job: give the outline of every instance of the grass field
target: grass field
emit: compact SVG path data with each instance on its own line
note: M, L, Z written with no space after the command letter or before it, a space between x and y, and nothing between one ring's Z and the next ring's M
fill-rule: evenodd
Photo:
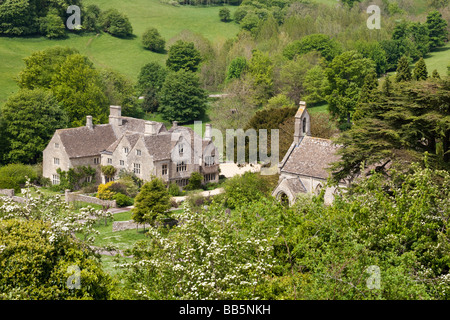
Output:
M94 34L70 34L67 39L55 40L50 40L44 37L14 38L0 37L0 108L4 103L8 96L19 89L13 78L25 67L22 59L30 55L33 51L42 50L56 45L74 47L87 56L99 67L110 67L135 80L141 67L145 64L152 61L165 62L167 54L154 53L144 49L141 45L141 36L147 27L156 27L167 42L182 31L187 29L200 34L215 43L234 37L239 30L239 26L233 22L225 23L220 21L218 14L221 7L217 6L205 7L192 6L178 7L162 3L158 0L136 0L130 1L108 0L84 0L85 5L95 3L103 10L115 8L124 13L128 16L133 27L134 38L128 39L121 39L105 34L98 35ZM230 6L229 8L232 14L237 7Z

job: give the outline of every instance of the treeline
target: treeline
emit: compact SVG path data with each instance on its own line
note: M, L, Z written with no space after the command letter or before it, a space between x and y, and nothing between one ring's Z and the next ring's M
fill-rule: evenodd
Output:
M50 38L62 38L67 36L68 31L73 32L98 32L103 31L119 37L124 37L129 36L134 32L127 16L115 9L110 9L103 11L96 5L83 6L82 0L66 1L49 0L44 2L36 0L8 0L0 2L0 35L9 36L20 36L41 35ZM76 11L68 11L69 6L78 6L80 9L79 16L81 24L70 31L66 25L67 19L73 15Z

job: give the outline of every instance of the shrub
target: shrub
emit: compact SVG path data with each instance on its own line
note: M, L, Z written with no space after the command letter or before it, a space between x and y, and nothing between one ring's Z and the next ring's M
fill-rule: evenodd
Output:
M172 182L169 184L168 191L169 195L175 197L180 195L180 189L178 185L174 182Z
M125 207L133 205L134 202L133 199L121 193L117 193L113 196L113 200L116 200L117 206L120 207Z
M165 45L165 41L161 36L156 28L148 28L144 33L142 37L142 43L145 48L152 51L157 52L163 52L164 50Z
M109 189L114 183L114 181L112 181L105 184L100 184L98 187L98 191L97 198L101 199L102 200L112 200L115 194L115 192L114 192Z
M219 16L221 21L225 22L229 21L231 16L230 11L228 8L221 8L219 11Z
M64 36L65 34L65 28L64 23L61 17L56 14L52 12L50 12L44 17L39 19L40 32L49 38L60 38Z
M114 182L108 189L113 192L116 193L121 193L127 196L129 196L129 194L127 192L127 186L124 184L120 182Z
M0 169L0 189L14 189L16 193L19 193L21 188L25 185L28 177L32 183L37 179L37 175L35 171L32 166L20 164L10 164L1 168Z
M202 183L203 177L199 172L193 172L190 177L189 179L189 183L186 185L185 189L188 190L194 190L199 189L202 187Z
M100 24L103 30L104 31L111 34L111 35L121 37L125 37L131 35L133 31L131 24L128 19L128 17L121 13L116 9L109 9L109 10L102 12L100 16Z

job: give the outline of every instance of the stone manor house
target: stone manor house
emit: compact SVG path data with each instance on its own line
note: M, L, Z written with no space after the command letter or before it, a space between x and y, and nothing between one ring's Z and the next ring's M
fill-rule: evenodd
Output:
M66 171L77 166L90 166L97 169L96 179L98 183L106 183L111 179L104 176L101 171L101 166L113 165L116 170L116 178L121 170L134 172L138 177L144 180L150 180L152 176L161 178L168 183L174 181L181 187L185 187L192 172L199 172L203 175L204 183L211 182L218 182L219 176L219 167L218 152L211 139L211 125L207 123L204 138L197 135L191 128L179 126L175 120L169 131L163 123L121 116L121 106L110 106L109 124L94 125L91 116L87 116L86 125L82 127L56 130L52 138L43 153L43 175L51 180L53 184L60 184L60 179L56 169Z

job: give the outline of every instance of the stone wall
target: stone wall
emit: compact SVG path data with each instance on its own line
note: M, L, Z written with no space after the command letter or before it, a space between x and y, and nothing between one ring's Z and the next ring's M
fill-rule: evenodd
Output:
M0 189L0 195L4 195L9 197L11 197L9 198L14 197L15 194L14 189Z
M116 200L102 200L95 197L88 196L76 193L71 192L68 190L66 190L65 195L65 200L67 203L70 202L79 201L98 205L105 206L109 208L117 208L117 205Z

